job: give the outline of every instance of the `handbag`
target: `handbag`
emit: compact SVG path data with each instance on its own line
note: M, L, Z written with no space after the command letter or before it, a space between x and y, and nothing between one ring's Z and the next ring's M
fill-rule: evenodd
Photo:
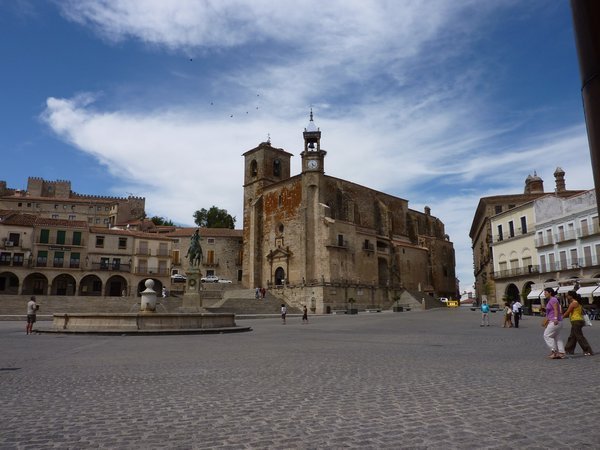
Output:
M546 328L549 322L548 318L544 317L542 321L542 327Z
M584 326L592 326L592 322L589 316L585 313L582 314L584 322Z

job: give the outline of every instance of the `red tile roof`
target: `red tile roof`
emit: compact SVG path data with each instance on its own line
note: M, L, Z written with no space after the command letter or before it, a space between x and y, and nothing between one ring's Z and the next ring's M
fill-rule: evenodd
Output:
M80 221L61 219L54 219L42 217L39 217L35 215L3 210L4 211L0 211L0 224L8 225L36 227L44 226L51 227L76 228L81 228L85 229L88 225L86 221Z

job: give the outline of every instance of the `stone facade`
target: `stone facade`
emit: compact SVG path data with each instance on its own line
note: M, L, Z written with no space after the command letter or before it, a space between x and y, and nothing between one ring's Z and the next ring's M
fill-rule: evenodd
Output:
M7 210L56 219L84 221L90 225L98 226L112 226L143 218L145 211L145 198L132 196L126 197L112 197L81 194L76 193L71 190L71 182L66 180L49 181L36 177L29 177L26 191L8 188L5 181L0 181L0 210Z
M13 212L2 212L0 216L0 295L22 295L91 296L124 296L135 295L144 288L142 282L151 277L159 290L169 285L171 258L171 239L160 235L124 229L96 227L89 227L86 221L54 219Z
M313 310L321 312L351 300L365 306L387 304L403 289L418 290L440 296L456 296L454 249L445 232L443 223L427 210L423 213L409 209L408 201L344 180L325 175L324 169L326 152L320 147L321 133L314 124L312 118L304 133L304 150L301 154L303 172L292 177L290 171L291 154L266 142L244 153L244 220L243 284L247 287L267 287L276 289L294 305L310 304Z
M215 275L220 278L230 280L234 285L242 282L242 230L236 230L221 228L199 228L201 237L200 243L203 251L203 257L199 268L202 275ZM196 227L175 228L164 235L172 240L172 263L171 274L185 274L190 268L188 259L186 255L190 242L190 237L195 233ZM171 287L175 291L183 289L183 285L174 280Z

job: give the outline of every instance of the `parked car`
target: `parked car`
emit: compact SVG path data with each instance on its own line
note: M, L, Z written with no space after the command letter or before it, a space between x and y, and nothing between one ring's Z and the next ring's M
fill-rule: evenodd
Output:
M183 283L188 279L183 275L179 274L175 274L171 276L171 281L174 283Z
M215 275L208 275L201 278L201 282L214 283L220 282L219 281L219 277Z
M218 281L218 283L224 283L231 284L232 282L231 280L220 278Z

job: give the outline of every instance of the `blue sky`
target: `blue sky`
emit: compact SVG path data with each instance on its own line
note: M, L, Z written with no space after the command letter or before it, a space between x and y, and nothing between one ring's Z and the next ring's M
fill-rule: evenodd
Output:
M52 1L0 0L0 151L3 156L2 175L10 187L25 189L28 176L71 180L75 192L124 196L131 194L146 196L147 214L164 216L190 226L194 210L217 205L235 215L241 228L243 164L242 153L270 137L273 145L293 153L292 173L298 173L303 132L311 106L322 133L322 147L327 150L326 173L408 199L410 208L421 210L427 205L444 223L456 250L457 275L464 290L473 283L469 228L480 196L522 192L526 175L538 171L548 192L554 189L553 171L558 165L565 170L568 189L591 189L593 183L580 95L580 83L569 1L517 0L340 1L253 1L71 0Z

